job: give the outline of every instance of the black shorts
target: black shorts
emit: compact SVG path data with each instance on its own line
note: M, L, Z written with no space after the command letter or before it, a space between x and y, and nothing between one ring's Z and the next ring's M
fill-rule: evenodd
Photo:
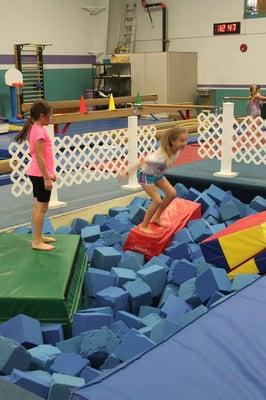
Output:
M38 202L43 203L49 203L51 194L51 191L45 189L44 181L43 177L33 176L29 176L30 181L31 180L33 187L33 192L34 198L36 198Z

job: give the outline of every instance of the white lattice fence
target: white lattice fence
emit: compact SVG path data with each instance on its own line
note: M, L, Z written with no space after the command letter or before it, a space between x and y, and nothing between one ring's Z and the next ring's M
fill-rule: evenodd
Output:
M80 135L57 137L54 140L54 156L56 161L57 181L57 187L61 188L64 186L69 187L75 184L87 183L115 177L119 174L123 174L127 170L129 151L128 145L130 132L126 129L113 130L101 132L87 133ZM28 165L30 161L29 148L28 143L24 142L23 144L11 143L9 149L11 156L10 164L12 168L11 179L13 183L11 190L13 195L18 197L24 194L29 195L32 191L32 186L26 174ZM156 145L156 127L152 126L142 126L137 128L137 138L138 152L139 156L146 153L154 150Z
M228 169L232 160L248 164L252 163L256 165L266 165L266 128L265 121L259 117L255 119L251 117L246 117L240 122L235 119L233 115L234 106L230 103L226 103L225 115L215 115L211 113L202 113L198 116L199 128L198 126L199 140L198 138L199 148L198 153L201 158L207 158L211 159L215 158L222 160L222 164ZM229 169L226 173L230 174Z

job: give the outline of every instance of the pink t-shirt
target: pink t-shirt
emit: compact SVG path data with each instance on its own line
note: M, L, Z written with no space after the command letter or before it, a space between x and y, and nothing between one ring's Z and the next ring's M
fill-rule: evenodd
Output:
M37 176L41 177L42 175L37 162L36 158L35 149L35 145L38 140L44 140L44 148L43 157L45 162L46 168L50 178L52 178L55 176L54 167L54 159L52 149L52 143L48 133L44 128L37 124L33 124L28 137L30 148L30 154L32 157L27 173L30 176Z

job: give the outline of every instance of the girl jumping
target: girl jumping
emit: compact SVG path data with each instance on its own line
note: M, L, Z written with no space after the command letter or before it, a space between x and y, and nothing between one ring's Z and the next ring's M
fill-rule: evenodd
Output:
M250 95L247 107L252 117L255 118L259 116L261 116L262 103L265 101L266 101L266 97L261 95L260 90L260 86L255 84L250 86Z
M30 116L27 121L22 130L16 137L16 142L21 143L26 140L29 141L31 160L27 173L31 181L33 186L34 204L32 213L33 233L32 248L36 250L49 251L55 249L55 247L49 243L53 243L57 240L51 237L46 237L42 235L42 231L45 213L47 212L53 183L56 179L54 169L54 162L51 139L44 127L48 125L50 121L51 111L50 105L42 101L38 101L32 104L30 112Z
M165 209L176 196L176 192L174 188L167 179L163 175L167 168L173 165L179 154L179 151L183 149L186 145L188 136L186 130L178 127L176 127L166 131L160 135L160 147L153 153L146 157L139 167L137 174L139 183L147 194L151 197L152 203L146 213L140 229L146 233L153 233L152 228L148 225L151 222L162 227L166 227L162 222L160 218L162 213ZM159 188L165 193L165 197L162 199L157 189Z

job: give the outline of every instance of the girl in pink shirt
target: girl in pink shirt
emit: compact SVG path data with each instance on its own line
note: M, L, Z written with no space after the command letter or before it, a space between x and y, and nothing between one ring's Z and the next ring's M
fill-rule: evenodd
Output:
M49 237L45 237L42 235L42 231L45 213L47 212L53 183L55 181L54 160L51 140L44 126L46 126L50 123L51 110L50 105L42 101L38 101L32 104L29 117L21 132L17 135L16 140L19 144L28 139L29 142L31 159L27 173L33 185L33 193L35 201L34 203L32 216L34 232L33 235L32 248L36 250L49 251L55 248L51 243L55 242L56 239Z

